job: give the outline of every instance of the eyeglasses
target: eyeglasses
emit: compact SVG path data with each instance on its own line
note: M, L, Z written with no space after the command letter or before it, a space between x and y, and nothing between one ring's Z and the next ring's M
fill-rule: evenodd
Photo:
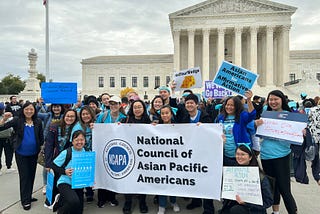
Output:
M249 157L249 154L247 153L238 153L237 151L236 156L241 156L242 157L248 155Z
M68 116L70 115L64 117L70 118L74 118L76 117L72 115Z
M137 106L132 108L136 110L137 109L142 109L144 107L142 106Z

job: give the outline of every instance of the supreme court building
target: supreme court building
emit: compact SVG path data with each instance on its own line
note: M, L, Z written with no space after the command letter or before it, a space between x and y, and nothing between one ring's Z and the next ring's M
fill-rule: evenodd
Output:
M175 53L166 55L101 56L94 57L82 60L82 94L91 94L98 95L105 91L111 94L118 94L121 89L127 87L133 87L142 95L150 95L149 100L158 92L154 88L158 86L167 84L172 76L173 72L198 66L201 68L203 80L212 80L223 60L229 61L259 74L259 78L254 90L255 94L266 96L269 91L277 88L282 90L292 98L296 98L300 92L305 91L311 96L307 91L310 80L317 85L316 91L313 86L314 96L319 94L320 64L320 51L289 51L289 36L291 25L291 17L298 8L265 0L208 0L170 14L169 15Z

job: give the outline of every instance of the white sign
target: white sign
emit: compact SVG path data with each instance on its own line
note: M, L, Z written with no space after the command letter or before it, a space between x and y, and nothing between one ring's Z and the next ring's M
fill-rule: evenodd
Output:
M93 150L96 151L96 163L95 188L99 188L108 189L120 193L128 193L166 195L213 199L220 200L221 189L223 150L222 133L222 126L219 124L201 124L198 126L195 124L176 124L172 125L162 124L157 125L145 124L94 124L93 135Z
M201 88L202 86L202 79L200 67L195 67L197 68L192 68L184 70L177 72L174 73L174 75L173 79L176 84L176 89L177 91L182 90L196 88Z
M236 195L239 195L242 200L246 202L252 203L254 204L263 205L260 182L259 171L258 167L240 167L223 167L223 178L222 197L227 199L236 200Z
M258 126L257 130L256 135L264 137L269 137L278 139L285 140L289 143L302 145L303 141L303 134L302 130L307 127L306 119L306 115L297 113L287 112L280 112L266 111L260 116L263 121L263 125Z

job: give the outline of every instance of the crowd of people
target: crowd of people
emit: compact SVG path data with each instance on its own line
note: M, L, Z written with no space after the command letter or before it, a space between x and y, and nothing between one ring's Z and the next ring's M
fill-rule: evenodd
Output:
M158 87L159 94L152 99L150 103L144 102L134 90L121 98L117 95L102 94L98 97L92 96L86 96L77 103L68 105L56 103L47 106L41 97L35 102L18 103L16 96L12 96L9 103L0 103L0 156L4 148L5 160L7 170L12 170L12 161L14 153L19 175L21 204L24 210L30 210L32 202L37 200L32 194L39 153L44 155L43 172L43 193L46 194L47 173L52 169L55 173L52 203L45 201L45 206L59 213L83 213L83 203L94 201L94 194L97 193L97 206L102 209L107 202L112 206L119 206L117 198L121 195L106 189L99 189L95 191L90 186L83 189L71 189L72 169L70 165L70 151L77 152L92 151L92 132L95 123L127 123L150 124L193 123L221 123L223 127L223 140L224 144L223 159L223 166L259 166L263 205L257 205L244 202L239 194L235 200L223 200L223 206L219 213L266 213L267 208L272 206L273 214L279 214L280 195L283 199L288 214L297 213L298 209L291 191L290 181L291 169L290 164L293 160L296 180L303 183L309 182L306 172L306 160L312 161L312 170L315 181L320 185L319 148L320 138L320 97L308 98L305 93L301 93L301 101L291 101L279 90L270 91L266 98L255 95L250 90L245 93L245 97L239 96L231 96L220 99L205 99L189 90L185 90L180 99L175 98L174 85L170 87L164 86ZM293 147L288 141L264 137L258 138L255 134L257 127L263 124L263 119L260 118L263 111L294 112L308 115L308 126L301 131L304 135L304 144ZM167 199L175 212L182 210L178 204L175 196L156 195L153 202L159 205L158 214L164 214L168 206ZM192 198L186 209L191 210L198 207L203 207L203 214L212 214L216 211L212 199ZM122 210L124 214L132 214L132 201L134 195L124 194L125 201ZM140 213L148 213L148 207L145 194L137 195ZM313 147L313 155L309 159L310 143ZM309 153L305 155L306 147ZM275 181L272 186L270 180Z

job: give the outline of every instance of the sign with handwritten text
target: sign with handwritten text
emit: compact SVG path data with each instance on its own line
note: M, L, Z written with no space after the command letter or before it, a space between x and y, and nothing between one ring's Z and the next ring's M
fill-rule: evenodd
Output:
M261 116L263 123L262 125L258 126L256 134L257 136L264 137L276 138L277 139L284 140L289 143L301 145L303 142L303 135L302 131L307 125L307 116L308 115L290 112L265 111Z
M77 83L67 83L53 82L49 82L47 83L45 82L41 84L41 96L44 100L45 103L65 104L69 104L76 103L77 101Z
M74 152L72 153L72 157L71 164L73 169L72 178L72 188L74 189L87 187L91 187L94 185L95 165L95 152Z
M235 167L223 167L223 179L222 194L222 198L236 200L236 195L238 195L243 201L259 205L263 205L260 182L259 171L258 167L243 167L237 166Z
M242 95L244 95L246 91L252 88L258 77L258 75L244 68L235 65L226 61L223 61L213 81L213 83L223 87L236 93Z

